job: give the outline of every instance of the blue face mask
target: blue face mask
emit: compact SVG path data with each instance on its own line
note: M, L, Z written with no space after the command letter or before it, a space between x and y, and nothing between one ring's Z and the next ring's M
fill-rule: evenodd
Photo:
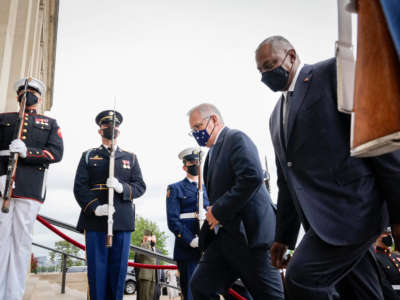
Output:
M289 76L290 72L286 70L282 67L282 65L286 58L288 54L289 53L287 53L280 66L277 67L269 71L266 71L262 73L262 77L261 81L268 86L271 90L275 92L278 91L282 91L288 84ZM292 66L293 68L293 63Z
M206 129L210 120L211 119L209 119L205 128L205 129L197 131L193 130L192 133L193 136L196 140L200 147L201 146L206 146L207 143L215 127L214 125L214 127L210 134L208 133Z

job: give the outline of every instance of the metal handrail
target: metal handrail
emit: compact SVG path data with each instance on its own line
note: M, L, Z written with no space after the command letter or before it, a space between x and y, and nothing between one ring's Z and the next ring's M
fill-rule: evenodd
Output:
M153 252L147 249L142 248L134 245L130 245L130 249L135 251L139 253L154 257L163 261L165 261L171 264L177 265L177 262L171 258L165 255ZM78 231L76 227L67 223L65 223L49 217L41 215L38 216L40 216L44 219L51 224L71 231L82 234L82 232Z
M35 246L46 249L50 251L51 251L62 254L62 271L61 290L61 294L64 294L65 292L66 276L67 268L66 264L67 258L67 256L73 257L73 258L85 261L85 259L62 251L58 250L33 242L32 245Z
M32 242L32 245L35 246L46 249L47 250L62 254L62 255L66 255L74 258L77 259L84 261L86 261L85 259L71 254L69 254L65 252L48 247L34 242Z

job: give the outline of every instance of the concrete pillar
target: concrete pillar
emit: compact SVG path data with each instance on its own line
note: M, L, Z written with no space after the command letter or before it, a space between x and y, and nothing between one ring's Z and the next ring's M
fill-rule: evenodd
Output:
M13 88L14 81L25 76L35 77L43 81L46 85L47 89L41 111L51 110L54 80L55 48L57 31L58 9L58 0L1 0L2 4L0 7L0 112L7 111L16 111L18 108L15 92Z

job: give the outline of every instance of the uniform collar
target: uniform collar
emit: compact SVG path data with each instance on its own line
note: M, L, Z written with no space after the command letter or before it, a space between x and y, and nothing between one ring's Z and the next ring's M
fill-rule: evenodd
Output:
M37 114L37 110L35 109L27 109L26 108L25 113L33 115L36 115Z
M376 250L374 250L378 253L390 254L391 253L390 249L385 249L378 246L376 246Z
M108 151L109 153L110 151L108 147L109 146L107 146L103 144L99 147L102 148ZM116 150L116 151L120 151L119 147L117 145Z
M197 180L193 180L188 177L185 178L191 183L195 182L197 185L198 181Z

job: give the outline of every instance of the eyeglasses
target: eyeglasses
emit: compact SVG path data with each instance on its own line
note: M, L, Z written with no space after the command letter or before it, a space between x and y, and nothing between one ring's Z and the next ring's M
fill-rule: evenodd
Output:
M193 128L189 133L188 132L189 136L193 136L193 133L197 133L201 130L203 130L199 128L201 128L204 121L204 120L208 119L206 126L203 128L207 128L210 120L211 118L211 116L209 116L204 118L203 118L200 122L192 127Z

